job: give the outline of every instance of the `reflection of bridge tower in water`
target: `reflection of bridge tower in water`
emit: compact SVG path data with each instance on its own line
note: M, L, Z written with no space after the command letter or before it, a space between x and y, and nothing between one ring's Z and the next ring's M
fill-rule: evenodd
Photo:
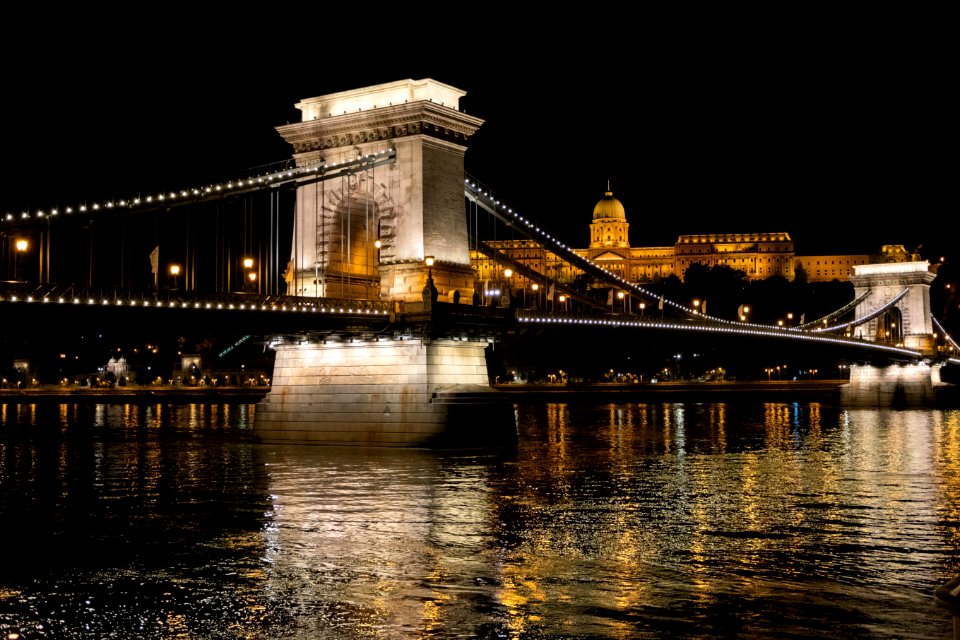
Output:
M870 294L856 307L855 321L858 326L856 337L915 350L932 359L936 352L930 300L930 285L936 277L927 261L913 262L872 264L855 266L851 280L855 289L855 299ZM892 363L883 367L873 364L856 364L850 366L850 381L841 391L844 404L856 406L887 406L898 404L925 406L936 401L936 388L941 385L939 370L941 365L923 362L907 364Z
M291 260L293 269L290 291L294 295L362 299L420 300L426 279L424 257L434 257L433 279L441 295L451 295L455 289L468 299L473 292L463 188L465 144L483 121L457 110L464 92L430 79L400 81L303 100L296 105L302 112L302 122L278 127L278 132L293 146L294 158L301 168L361 161L354 172L330 179L306 182L298 188L296 218ZM396 161L387 165L365 164L361 159L385 153L394 148Z

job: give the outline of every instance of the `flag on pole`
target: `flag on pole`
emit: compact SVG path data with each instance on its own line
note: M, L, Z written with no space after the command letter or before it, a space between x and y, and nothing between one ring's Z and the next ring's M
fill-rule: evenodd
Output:
M607 304L611 306L612 308L613 302L613 289L610 289L608 293Z
M664 308L664 297L665 296L661 295L658 305L658 308L661 312Z
M703 315L706 315L706 307L707 301L705 300L703 300L701 304L701 311Z
M159 244L151 252L149 258L150 258L152 274L156 277L159 272Z
M554 283L551 283L548 292L548 300L552 302L554 301L555 297L555 290Z

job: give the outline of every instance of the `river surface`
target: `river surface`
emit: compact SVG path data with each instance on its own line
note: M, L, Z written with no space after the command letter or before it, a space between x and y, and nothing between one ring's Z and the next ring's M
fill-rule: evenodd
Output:
M759 403L595 404L537 402L517 405L517 446L464 452L264 445L253 439L254 404L115 405L73 404L0 405L0 640L45 638L338 639L926 638L951 639L951 612L936 602L934 590L960 573L960 410L844 410L819 404Z

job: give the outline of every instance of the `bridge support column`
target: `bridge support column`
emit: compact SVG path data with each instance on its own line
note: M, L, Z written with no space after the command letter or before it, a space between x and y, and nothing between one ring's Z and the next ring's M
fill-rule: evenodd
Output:
M941 382L940 373L940 365L931 365L925 363L879 366L875 365L850 365L850 382L840 388L840 403L845 406L861 407L930 406L936 403L941 387L952 387Z
M392 340L278 345L270 393L256 407L255 434L260 441L306 444L394 446L485 446L516 441L516 427L512 404L489 386L485 354L486 342L447 340Z

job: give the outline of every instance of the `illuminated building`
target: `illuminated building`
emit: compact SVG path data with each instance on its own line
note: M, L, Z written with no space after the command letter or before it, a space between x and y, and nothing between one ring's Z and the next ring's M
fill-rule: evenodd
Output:
M649 283L674 275L683 280L687 269L698 263L708 267L725 266L744 272L749 280L761 280L777 275L793 281L800 273L810 282L839 280L849 282L854 266L880 262L906 262L920 259L900 245L885 245L879 254L824 255L810 256L796 255L793 239L785 232L736 233L681 235L673 246L631 247L629 241L629 227L624 206L613 194L609 187L595 207L590 225L590 242L587 248L572 250L578 255L631 282ZM560 283L572 283L582 272L533 240L525 239L487 241L488 245L499 250L512 260ZM479 279L486 286L507 286L503 265L491 258L472 250L473 262ZM529 284L528 278L514 274L508 288L521 289Z

